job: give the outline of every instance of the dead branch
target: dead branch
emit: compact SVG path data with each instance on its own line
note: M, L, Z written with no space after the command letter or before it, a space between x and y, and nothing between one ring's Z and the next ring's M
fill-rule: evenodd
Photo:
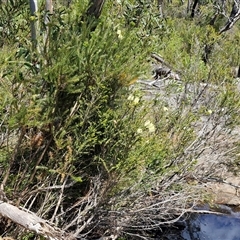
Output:
M67 233L56 227L52 226L45 220L39 217L33 213L24 211L11 204L1 201L0 202L0 215L23 227L28 230L33 232L46 238L50 240L64 240L66 239L73 240L77 239L72 236L72 235Z
M159 62L163 65L169 68L172 68L171 65L166 62L162 57L155 53L152 53L151 56L153 58Z
M173 70L174 68L162 58L162 57L155 53L152 53L151 56L153 58L162 65L160 66L158 66L158 65L154 67L153 71L155 75L154 77L156 80L159 79L165 78L169 78L177 80L180 80L180 75L179 77L180 71L176 70Z
M231 29L240 18L240 4L239 0L234 0L234 1L230 15L227 22L223 28L219 31L219 34L221 34L226 31Z

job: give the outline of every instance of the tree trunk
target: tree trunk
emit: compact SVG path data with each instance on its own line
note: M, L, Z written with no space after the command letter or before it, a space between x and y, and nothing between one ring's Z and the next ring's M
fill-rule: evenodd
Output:
M38 10L38 7L37 0L30 0L30 5L31 17L32 15L33 19L31 19L31 37L33 44L33 48L36 49L37 45L38 26L38 22L34 18L36 17L35 14Z
M159 14L162 19L163 16L163 0L157 0Z
M86 25L90 27L90 32L94 31L96 28L98 24L98 20L101 14L103 6L105 2L105 0L89 0L88 8L86 12L82 17L80 21L79 27L81 32L82 22L86 23Z
M51 14L53 14L53 5L52 0L46 0L45 10L46 9L45 17L44 21L46 26L46 32L44 34L44 51L45 53L48 52L49 40L50 29L48 23L49 25Z
M194 1L191 12L191 17L194 18L196 10L196 8L199 2L199 0L194 0Z
M100 17L104 3L105 3L105 0L90 0L89 2L89 6L87 12L87 16L92 16L96 18L96 19Z

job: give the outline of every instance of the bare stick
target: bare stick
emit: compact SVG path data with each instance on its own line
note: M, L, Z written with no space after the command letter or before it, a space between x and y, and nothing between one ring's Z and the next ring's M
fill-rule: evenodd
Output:
M151 56L153 58L159 62L163 65L171 69L171 70L174 69L171 65L164 60L161 56L155 53L152 53ZM178 74L182 73L178 70L173 70Z
M232 5L232 10L229 17L227 22L223 28L219 31L219 35L220 34L232 28L235 24L240 18L240 4L239 0L234 0L233 7Z
M50 240L64 240L66 239L73 240L77 239L72 236L72 235L67 233L56 227L49 225L45 220L30 212L26 212L8 203L1 201L0 202L0 215L12 221L30 231L34 232L39 235L40 235Z

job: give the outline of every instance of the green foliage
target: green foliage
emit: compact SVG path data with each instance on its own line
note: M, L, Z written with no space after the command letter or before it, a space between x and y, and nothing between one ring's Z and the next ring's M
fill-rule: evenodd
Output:
M182 176L192 170L200 154L193 148L200 138L195 127L203 118L222 124L222 118L226 127L233 128L238 124L239 108L240 101L236 87L236 81L230 73L231 67L239 64L239 33L228 36L219 35L217 27L209 25L208 21L212 13L206 7L213 4L207 2L202 5L197 19L182 18L184 6L175 7L181 3L175 1L171 2L165 12L171 16L160 20L157 8L150 0L107 2L100 19L84 21L84 15L89 1L74 1L68 9L59 3L50 19L49 25L45 25L44 20L45 14L43 1L37 14L40 32L37 49L32 49L28 27L30 15L26 8L26 2L9 1L9 4L0 4L3 16L0 22L0 29L3 33L0 38L1 51L0 58L1 69L0 76L0 127L2 136L0 144L0 166L4 170L0 180L7 179L5 190L10 199L38 211L47 219L59 213L58 224L64 225L66 219L74 222L75 212L71 207L90 192L94 179L100 175L99 186L103 181L107 190L99 190L96 194L101 204L110 209L115 206L106 205L109 199L136 184L139 191L145 190L149 192L157 183L165 184L175 175ZM154 100L132 87L138 78L150 77L148 60L151 52L158 52L181 76L181 81L170 83ZM73 181L75 186L70 186L66 193L58 202L57 189L49 190L49 186L64 186ZM178 182L171 182L164 190L176 192L183 191L186 185ZM206 46L212 49L209 54L208 61L204 61ZM83 203L83 211L88 212L87 208L89 203ZM210 87L203 88L204 83L208 83ZM61 216L63 211L70 211L65 215ZM206 21L200 21L204 15Z
M2 17L1 16L0 25L0 44L1 48L4 45L15 43L21 38L25 38L27 35L28 30L27 17L28 2L24 1L17 1L11 0L13 1L8 1L8 3L0 3L0 9Z
M1 91L3 89L1 118L4 119L2 127L11 129L14 136L17 129L24 137L16 136L10 148L8 146L9 158L12 154L13 160L8 164L11 169L14 165L19 173L25 171L25 180L21 174L11 175L8 187L14 191L28 191L28 181L34 186L37 180L43 181L48 174L53 176L60 174L60 182L69 176L79 182L83 180L81 175L85 176L85 180L101 172L108 178L121 162L125 161L132 147L138 139L136 132L138 120L137 116L142 114L139 106L133 106L124 100L128 97L128 85L134 83L139 75L146 72L148 67L145 61L150 49L142 50L145 45L145 40L140 39L136 32L118 27L112 22L107 21L108 15L103 16L103 21L99 22L95 31L91 32L91 25L82 24L80 33L76 25L76 19L79 15L72 16L71 12L63 11L59 8L51 18L49 29L48 43L38 38L40 52L32 52L30 42L26 42L24 38L20 38L20 47L12 51L12 55L2 59ZM14 142L20 143L14 147Z

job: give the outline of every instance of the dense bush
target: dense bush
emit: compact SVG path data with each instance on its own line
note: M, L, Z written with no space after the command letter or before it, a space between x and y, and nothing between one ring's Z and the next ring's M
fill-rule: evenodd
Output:
M0 151L0 167L2 187L8 197L14 204L23 206L67 231L71 231L77 236L91 239L106 235L138 237L142 235L148 235L148 230L157 229L166 221L171 220L183 213L185 209L199 199L201 186L193 179L192 174L195 165L212 139L219 135L219 131L236 126L239 112L239 99L234 79L230 73L231 67L239 63L235 53L236 49L229 43L238 43L238 33L226 37L218 34L216 29L203 22L199 27L197 20L185 18L179 20L181 15L175 7L175 1L169 4L166 13L171 17L164 19L159 17L158 8L149 1L125 1L107 2L100 19L84 18L88 1L72 1L70 8L58 3L53 15L49 15L50 22L46 25L44 21L45 17L44 5L41 1L39 13L35 17L31 16L26 3L12 0L7 3L0 3L3 16L0 22L1 35L0 112L1 128ZM150 53L154 51L158 52L181 74L181 82L173 81L169 83L157 94L145 93L137 83L138 79L151 79ZM37 46L31 42L29 26L30 21L38 21L38 31ZM21 230L5 226L4 231L11 233L20 239L33 239ZM203 59L206 45L211 45L213 50L209 56L207 64ZM135 235L139 231L139 236Z

